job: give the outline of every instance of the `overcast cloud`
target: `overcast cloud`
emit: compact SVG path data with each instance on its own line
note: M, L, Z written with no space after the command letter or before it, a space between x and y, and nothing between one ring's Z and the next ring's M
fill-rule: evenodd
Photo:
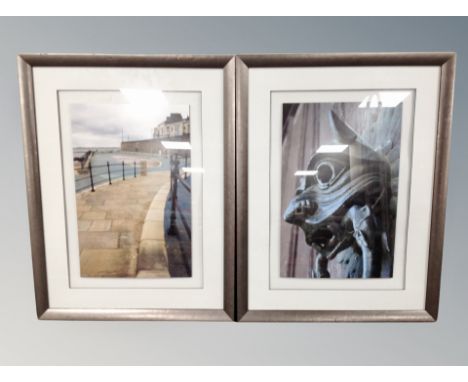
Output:
M181 113L184 118L188 116L189 112L189 105L172 105L167 107L163 110L147 107L141 108L128 104L71 104L70 109L73 147L120 147L123 132L124 140L131 140L148 139L152 138L153 128L165 120L170 113Z

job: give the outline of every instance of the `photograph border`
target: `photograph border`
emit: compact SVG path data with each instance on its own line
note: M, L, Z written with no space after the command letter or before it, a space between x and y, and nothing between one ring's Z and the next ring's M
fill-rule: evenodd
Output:
M429 322L437 320L439 301L448 177L448 169L454 89L456 53L450 52L442 52L422 53L336 53L314 54L243 54L236 57L236 235L236 274L237 280L236 321L292 322L296 321L333 322ZM249 68L335 67L365 67L367 66L440 66L441 73L434 174L428 269L427 274L425 308L421 310L249 310L248 303L248 166L248 110Z
M228 321L235 318L235 178L235 58L231 55L118 55L96 54L20 54L18 58L18 64L21 110L23 125L23 137L25 168L33 270L37 315L39 319L52 320L182 320L205 321ZM34 89L33 68L38 66L59 67L96 67L115 68L119 67L140 68L148 67L155 68L210 68L223 70L224 114L224 257L223 309L85 309L51 308L49 304L44 235L43 212L41 192L40 166L38 152Z

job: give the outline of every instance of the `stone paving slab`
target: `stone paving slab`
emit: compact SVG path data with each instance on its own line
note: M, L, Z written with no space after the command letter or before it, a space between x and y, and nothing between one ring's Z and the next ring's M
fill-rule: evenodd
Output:
M138 221L140 220L130 219L114 219L116 220L112 220L111 230L114 231L118 232L133 231L138 224L142 223Z
M167 278L171 277L168 271L166 270L141 270L137 273L136 277L139 278Z
M87 189L76 194L76 200L78 220L81 272L82 277L135 277L138 270L138 254L143 231L143 225L153 202L160 208L169 188L170 175L168 171L163 171L142 176L128 178L124 181L114 181L112 185L105 184L97 186L94 193ZM145 277L170 277L163 260L154 261L148 258L148 251L144 248L142 264L149 268L148 264L153 263L154 267L148 270ZM162 223L163 215L152 212L151 218L159 216L159 224L148 228L145 234L148 238L164 239L164 235ZM150 228L162 231L160 233L151 232ZM157 194L159 199L156 204L154 200ZM151 276L152 271L156 272Z
M78 222L78 230L81 231L88 231L91 225L92 221L88 220L83 220L79 219Z
M164 219L164 215L161 214L160 211L155 208L150 208L146 216L145 221L157 221L162 222Z
M94 220L96 221L92 221L88 230L91 231L110 231L112 221L110 220Z
M165 235L164 230L164 226L163 221L155 221L149 220L151 221L145 221L142 232L141 240L160 240L164 241L164 237Z
M138 261L138 270L167 270L168 268L167 256L165 244L164 240L142 240L140 243Z
M84 277L135 277L136 273L137 253L136 249L87 249L82 251L80 255L81 275Z
M105 219L106 217L106 212L104 211L100 211L94 210L96 211L89 210L91 211L84 212L81 216L82 219L87 220L92 220Z
M79 238L80 252L85 249L114 249L118 248L119 238L119 233L115 232L98 232L81 231L79 234Z

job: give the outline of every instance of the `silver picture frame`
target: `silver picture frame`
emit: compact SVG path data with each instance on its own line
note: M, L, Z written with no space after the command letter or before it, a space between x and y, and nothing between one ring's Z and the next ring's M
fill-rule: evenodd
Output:
M236 57L236 187L237 191L236 224L237 262L236 266L237 280L236 320L243 322L254 321L291 322L429 322L437 320L439 300L447 191L448 168L454 88L456 54L451 52L438 52L436 53L337 53L315 54L245 54ZM250 310L248 303L249 288L248 277L248 228L250 223L248 219L248 133L249 127L248 118L249 68L293 68L316 67L374 67L376 66L440 66L441 74L434 174L428 270L427 272L425 308L421 310Z
M21 108L23 127L23 138L25 157L25 167L28 202L31 246L37 317L43 320L164 320L227 321L234 318L235 286L235 209L235 119L235 57L227 55L118 55L92 54L23 54L18 56L18 62ZM224 99L224 252L224 309L133 309L53 308L49 305L44 236L43 209L41 194L40 166L38 152L33 67L96 67L115 68L119 67L134 68L215 68L223 70Z

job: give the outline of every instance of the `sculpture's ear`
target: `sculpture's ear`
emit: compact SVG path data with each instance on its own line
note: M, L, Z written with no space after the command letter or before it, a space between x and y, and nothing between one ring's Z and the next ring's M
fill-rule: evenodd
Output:
M333 111L330 111L329 114L330 125L338 142L342 144L347 144L352 148L353 156L358 157L365 158L369 160L382 160L383 156L361 141L357 133L345 122Z
M340 143L347 144L351 144L356 141L358 136L356 132L345 122L332 110L329 113L329 120L330 126L334 133L336 138Z

